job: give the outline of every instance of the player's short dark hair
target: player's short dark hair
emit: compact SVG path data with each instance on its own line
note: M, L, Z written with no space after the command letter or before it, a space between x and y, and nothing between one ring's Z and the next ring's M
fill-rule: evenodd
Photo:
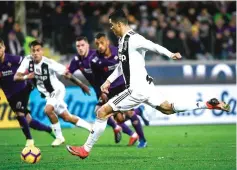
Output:
M4 43L4 42L0 37L0 44L4 46L5 46Z
M43 43L37 40L33 40L35 41L32 41L29 45L30 48L35 46L40 45L42 47L43 47Z
M76 41L82 41L83 40L87 42L88 44L88 40L87 37L83 36L80 36L76 38Z
M120 10L116 10L109 15L109 19L113 20L111 21L116 23L118 22L121 22L127 25L128 24L128 20L123 10L119 9Z
M99 32L101 33L97 33L95 36L95 39L100 39L102 37L107 37L105 33Z

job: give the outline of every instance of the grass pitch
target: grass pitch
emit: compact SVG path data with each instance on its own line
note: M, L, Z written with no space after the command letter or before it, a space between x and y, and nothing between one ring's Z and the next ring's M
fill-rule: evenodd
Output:
M17 169L24 170L75 170L79 169L88 170L158 170L168 169L173 170L177 169L198 170L212 169L229 170L236 169L236 125L202 125L198 126L162 126L144 127L145 135L148 142L148 147L143 149L137 149L135 146L131 147L126 146L129 139L127 135L123 134L123 140L118 144L114 143L112 130L108 127L103 135L93 149L90 155L87 159L82 160L77 157L70 155L66 150L64 145L53 149L50 145L53 139L46 133L32 130L32 133L35 140L35 145L41 149L42 157L41 161L36 164L27 164L21 161L20 157L20 153L24 146L25 142L24 137L20 129L8 129L0 130L0 170L13 170ZM66 140L66 144L82 145L87 138L88 134L86 130L78 128L62 129Z

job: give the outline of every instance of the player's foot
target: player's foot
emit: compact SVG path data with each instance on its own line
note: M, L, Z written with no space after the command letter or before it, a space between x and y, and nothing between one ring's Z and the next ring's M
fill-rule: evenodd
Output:
M89 156L89 152L86 151L83 146L79 146L81 147L67 145L66 148L71 154L79 157L82 159L84 159Z
M137 146L137 148L143 148L147 147L147 142L143 140L140 140Z
M143 121L146 126L149 126L149 120L146 119L144 115L144 111L145 109L144 105L140 105L138 108L140 112L140 115Z
M136 133L135 131L134 134L135 132L135 136L133 135L130 137L129 142L127 146L133 146L139 138L139 137Z
M120 142L122 138L122 133L121 135L122 128L119 126L118 126L114 129L114 133L115 143L119 143Z
M217 100L219 99L213 98L209 100L209 102L208 100L206 104L209 110L210 109L214 109L221 110L229 112L230 110L230 106L224 102L222 101Z
M62 138L57 138L52 142L51 146L54 147L58 146L64 143L65 141L64 137L60 137Z
M32 139L27 139L26 141L26 145L24 146L29 147L33 147L34 145L34 140Z

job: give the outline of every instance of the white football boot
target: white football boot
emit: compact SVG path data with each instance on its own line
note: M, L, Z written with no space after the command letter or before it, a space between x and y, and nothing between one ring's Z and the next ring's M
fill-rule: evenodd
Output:
M51 145L52 147L59 146L65 142L65 141L64 137L60 137L62 138L57 138L53 141Z
M27 139L26 141L26 145L24 146L29 147L33 147L34 145L34 140L32 139Z

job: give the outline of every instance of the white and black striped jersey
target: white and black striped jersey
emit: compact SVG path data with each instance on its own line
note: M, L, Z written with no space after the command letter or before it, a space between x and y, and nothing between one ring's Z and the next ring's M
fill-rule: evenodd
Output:
M60 81L58 80L57 75L57 74L60 75L64 74L66 70L66 67L63 65L53 60L43 56L41 62L37 64L33 62L32 57L31 55L25 57L17 71L17 72L24 73L27 71L32 72L34 72L35 76L36 84L38 90L46 97L50 96L50 94L54 91L61 90L65 90L65 88L64 84Z
M169 57L173 54L168 50L165 48L146 39L142 36L136 33L133 30L129 30L124 36L119 39L119 46L118 53L120 62L118 67L115 70L110 76L108 79L112 83L116 78L122 74L123 74L125 80L126 86L130 88L135 90L140 91L147 87L148 83L148 80L150 80L150 78L145 67L145 54L147 50L148 50L159 53L164 54Z

